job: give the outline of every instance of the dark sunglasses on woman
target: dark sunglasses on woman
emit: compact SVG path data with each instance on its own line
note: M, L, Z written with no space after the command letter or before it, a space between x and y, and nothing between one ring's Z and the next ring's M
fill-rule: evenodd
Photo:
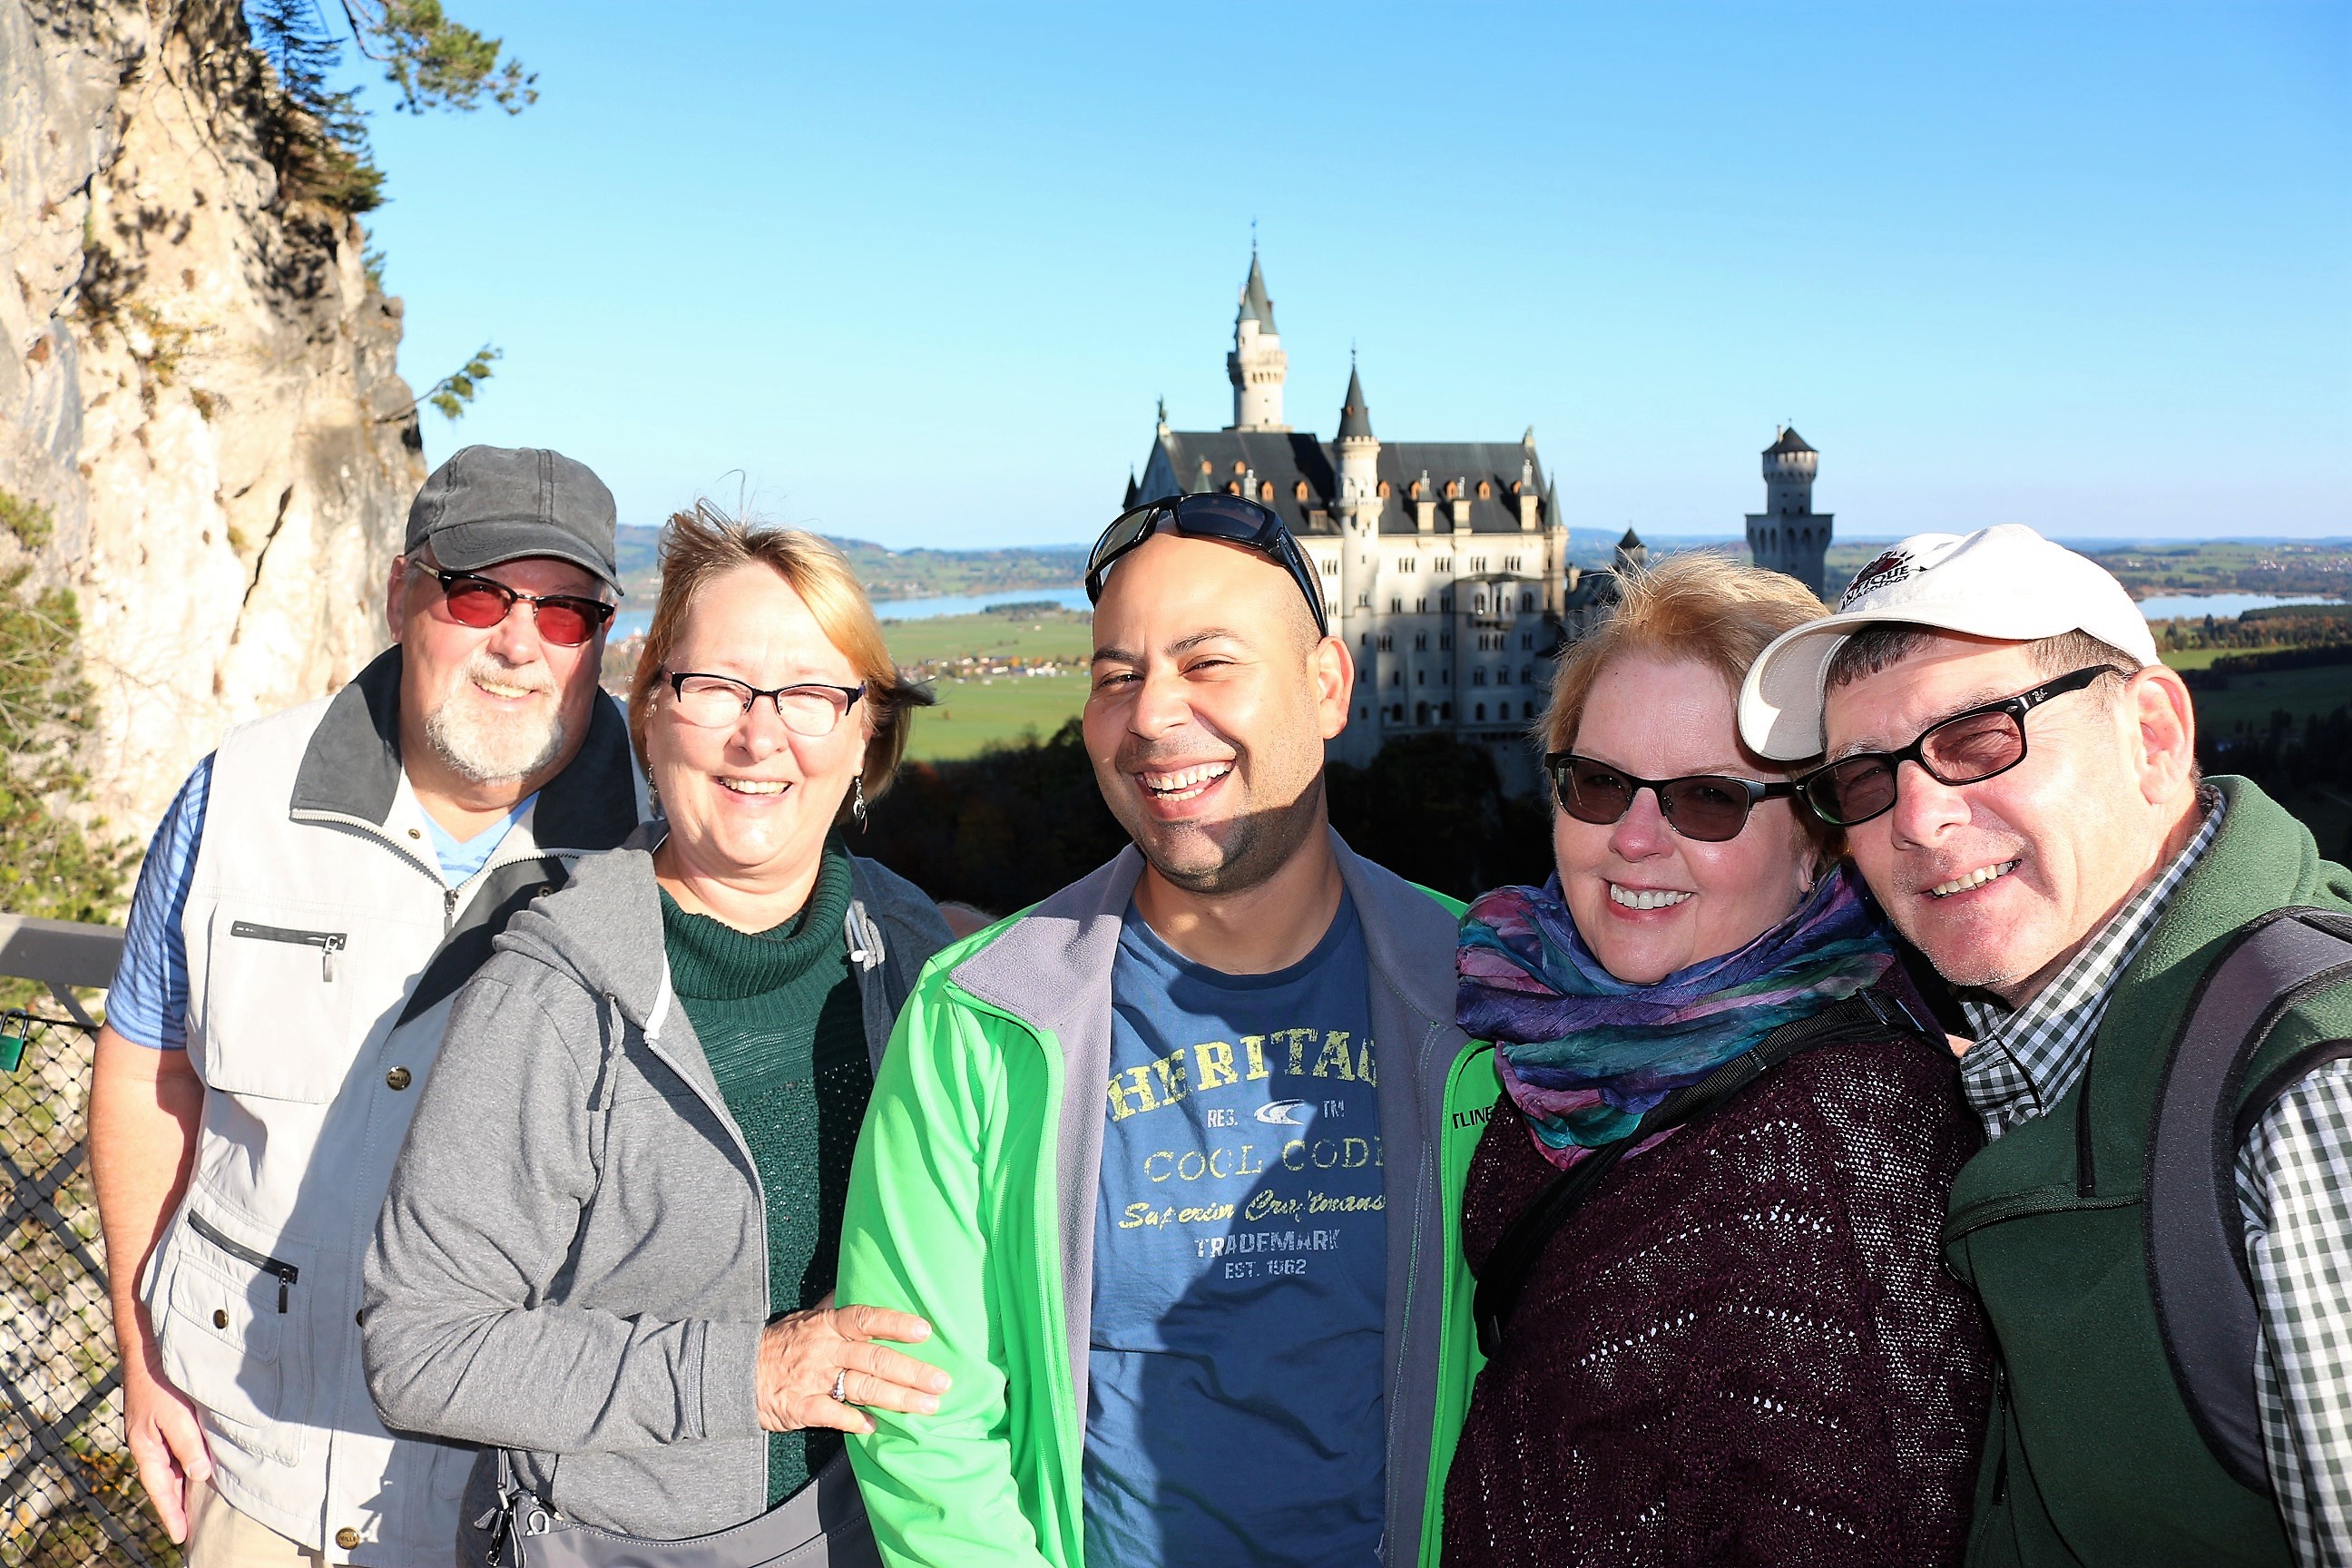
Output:
M519 601L531 605L539 636L550 644L569 647L583 645L614 613L616 606L602 600L570 595L533 595L518 592L492 579L465 573L443 570L436 573L451 616L461 625L478 629L499 626Z
M1955 786L1982 782L2017 766L2028 754L2024 715L2043 702L2088 687L2105 675L2126 673L2109 665L2082 668L2021 694L1959 713L1932 725L1901 751L1855 753L1808 773L1797 784L1807 806L1832 826L1850 827L1882 816L1895 805L1900 764L1914 762L1941 784Z
M1739 836L1755 805L1764 800L1794 795L1798 785L1790 782L1765 783L1726 775L1688 775L1664 780L1645 779L1570 752L1548 752L1543 762L1564 812L1578 820L1597 826L1612 826L1626 815L1641 790L1654 791L1665 821L1680 837L1700 842L1725 842Z
M1307 599L1319 636L1328 636L1328 626L1318 575L1287 528L1272 510L1243 497L1211 492L1179 496L1149 502L1124 512L1107 528L1090 552L1085 582L1089 603L1098 603L1108 569L1117 560L1149 538L1161 521L1166 519L1181 536L1216 540L1257 551L1285 568Z

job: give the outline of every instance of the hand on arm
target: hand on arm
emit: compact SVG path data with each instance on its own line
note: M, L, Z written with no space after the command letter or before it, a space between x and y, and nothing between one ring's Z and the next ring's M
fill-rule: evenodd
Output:
M164 1378L145 1307L139 1301L139 1282L162 1231L182 1198L194 1151L205 1089L185 1051L155 1049L135 1044L107 1026L99 1035L89 1119L89 1158L108 1258L110 1292L124 1388L127 1439L141 1478L172 1541L184 1542L195 1490L212 1473L194 1404Z
M765 1325L758 1356L759 1420L770 1432L826 1426L858 1435L874 1431L874 1423L857 1407L870 1406L903 1413L934 1415L951 1380L946 1372L874 1342L883 1339L916 1344L930 1337L929 1324L910 1314L868 1306L834 1307L830 1296L816 1309L783 1315ZM845 1398L833 1397L837 1378Z

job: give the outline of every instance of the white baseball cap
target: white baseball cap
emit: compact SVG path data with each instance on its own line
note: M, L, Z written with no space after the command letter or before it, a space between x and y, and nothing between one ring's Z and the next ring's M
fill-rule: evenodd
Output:
M1824 677L1836 651L1859 626L1895 621L2018 643L2082 630L2147 666L2159 660L2146 618L2117 580L2100 565L2021 525L2007 523L1964 535L1926 532L1905 539L1864 565L1841 597L1836 613L1781 635L1760 654L1743 680L1738 710L1741 737L1751 751L1771 761L1793 761L1818 755L1824 750Z

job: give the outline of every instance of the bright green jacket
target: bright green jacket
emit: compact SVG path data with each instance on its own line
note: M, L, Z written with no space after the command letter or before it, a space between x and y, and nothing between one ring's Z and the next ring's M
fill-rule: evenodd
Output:
M1027 912L942 952L927 968L904 1008L876 1083L847 1197L836 1300L914 1311L935 1331L910 1352L948 1370L955 1381L936 1415L871 1412L877 1429L849 1447L884 1560L895 1565L1079 1567L1084 1563L1081 1478L1095 1225L1111 1035L1110 972L1140 859L1133 850ZM1355 856L1332 839L1365 932L1380 1059L1389 1270L1384 1331L1388 1563L1437 1563L1444 1481L1478 1366L1458 1234L1461 1193L1470 1157L1498 1091L1488 1047L1467 1040L1453 1022L1458 906Z

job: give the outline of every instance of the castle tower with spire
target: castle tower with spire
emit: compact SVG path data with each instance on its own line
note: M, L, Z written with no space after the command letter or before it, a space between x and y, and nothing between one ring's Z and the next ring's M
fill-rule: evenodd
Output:
M1234 330L1234 344L1226 360L1234 394L1234 423L1226 428L1238 431L1285 432L1290 428L1283 420L1284 384L1286 373L1286 356L1281 347L1260 263L1254 245L1248 276L1242 289Z
M1360 373L1352 361L1337 430L1329 438L1285 426L1281 394L1286 366L1255 247L1226 364L1234 396L1234 425L1215 430L1177 428L1161 408L1150 451L1129 492L1129 504L1192 492L1246 496L1273 510L1294 532L1319 582L1329 630L1347 644L1357 671L1347 727L1329 747L1335 761L1366 763L1391 740L1443 733L1487 752L1511 792L1536 795L1546 786L1528 737L1547 701L1553 658L1612 607L1617 573L1603 567L1580 574L1570 563L1569 531L1530 428L1517 440L1423 441L1375 436Z
M1774 444L1761 453L1761 469L1767 485L1766 511L1746 517L1747 538L1755 564L1790 575L1819 596L1824 594L1825 555L1831 541L1832 515L1811 510L1812 488L1818 470L1819 454L1790 426L1782 426Z

